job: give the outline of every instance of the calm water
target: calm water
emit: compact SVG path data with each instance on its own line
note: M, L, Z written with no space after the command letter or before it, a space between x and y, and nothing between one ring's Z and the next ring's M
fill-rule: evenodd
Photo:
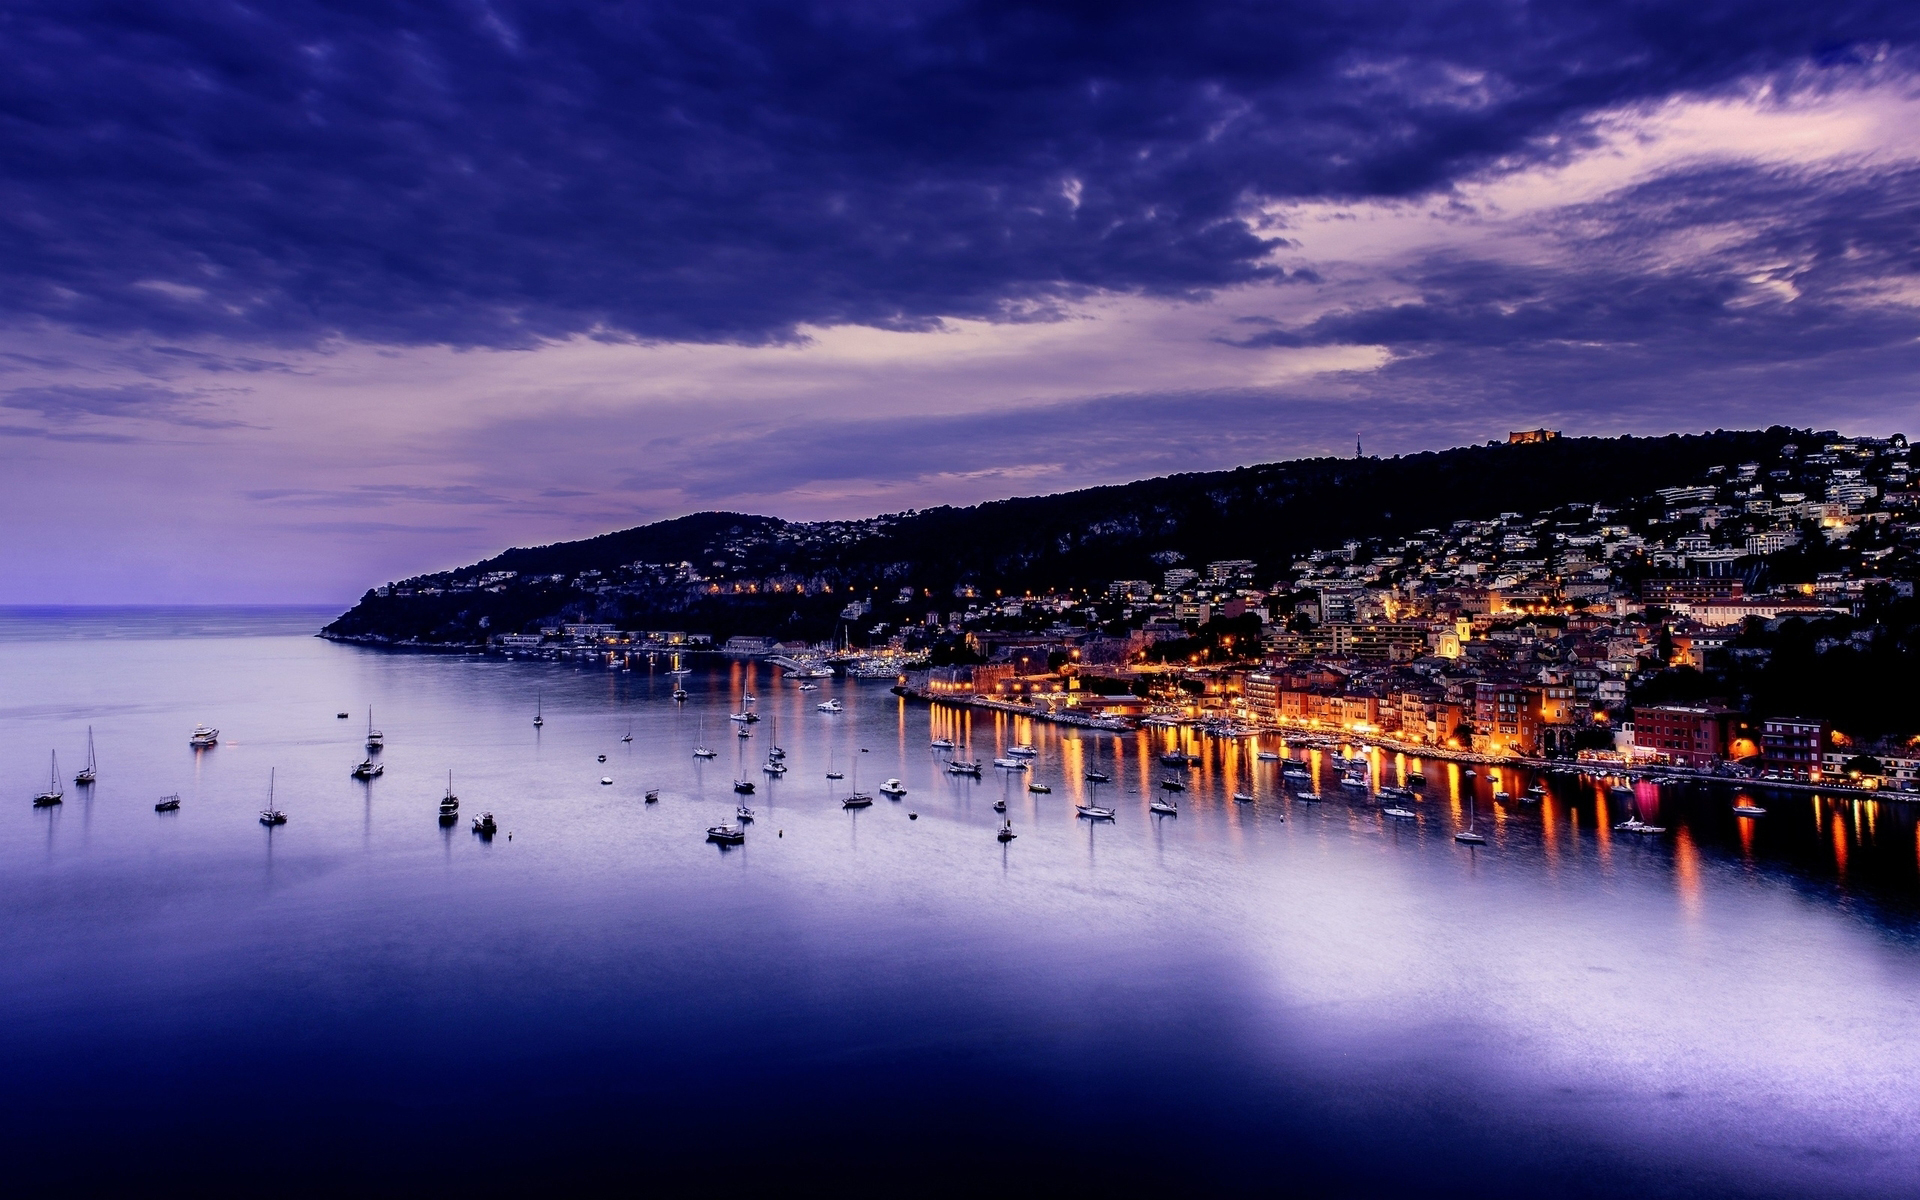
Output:
M1732 818L1728 792L1641 789L1637 811L1674 828L1660 840L1612 834L1623 803L1569 781L1538 807L1490 801L1495 780L1475 780L1483 850L1454 844L1469 792L1452 768L1432 763L1418 821L1397 824L1354 795L1311 807L1286 798L1275 766L1215 756L1189 779L1178 818L1150 818L1157 737L1098 735L898 702L881 684L826 681L817 693L742 664L703 664L677 707L664 663L631 671L364 651L305 636L328 614L192 610L91 613L0 613L0 1139L10 1180L42 1192L165 1184L217 1191L516 1191L531 1186L908 1193L1040 1187L1086 1192L1535 1195L1912 1195L1920 1175L1920 840L1908 809L1775 793L1759 821ZM940 774L939 734L985 758L1032 740L1046 796L991 768L980 782ZM80 765L93 726L102 780L50 812L29 807L55 748L66 777ZM758 820L740 849L705 844L703 829L731 815L740 770L756 780ZM434 821L449 768L466 816L490 808L504 831L490 843ZM910 794L849 814L836 801L855 767L863 791L897 775ZM1075 818L1092 764L1111 772L1112 825ZM387 740L382 779L354 782L369 705ZM764 719L742 746L726 716L750 686ZM288 825L270 832L255 821L273 768ZM773 741L787 748L790 775L770 783L758 768ZM198 720L222 729L219 747L195 754L185 736ZM1019 840L993 839L1003 797ZM704 736L722 755L702 764L689 751Z

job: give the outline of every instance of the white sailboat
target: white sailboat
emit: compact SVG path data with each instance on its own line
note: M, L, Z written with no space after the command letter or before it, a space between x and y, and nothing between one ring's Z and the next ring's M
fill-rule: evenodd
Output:
M78 786L89 786L96 782L97 776L97 767L92 729L90 725L88 730L86 766L74 776L74 783Z
M533 723L536 728L544 726L543 707L543 697L541 693L537 692L536 699L536 716Z
M276 770L270 768L269 804L259 814L260 823L269 827L285 824L287 820L287 815L276 807L274 799L274 789Z
M370 706L368 729L366 741L366 746L369 751L379 750L383 746L384 734L380 731L374 728L372 710Z

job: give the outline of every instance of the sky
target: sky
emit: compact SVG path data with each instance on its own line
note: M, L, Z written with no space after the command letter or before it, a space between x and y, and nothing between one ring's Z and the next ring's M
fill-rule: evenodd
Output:
M15 0L0 11L0 578L0 603L347 603L378 582L713 507L800 519L852 517L1322 454L1394 454L1472 443L1540 425L1593 436L1789 424L1865 433L1920 432L1920 4L1352 0L1324 3L580 3L573 0L242 4Z

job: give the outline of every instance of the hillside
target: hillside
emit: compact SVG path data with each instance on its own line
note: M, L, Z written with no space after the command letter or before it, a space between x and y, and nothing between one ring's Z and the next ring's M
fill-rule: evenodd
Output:
M482 563L373 590L325 631L334 637L463 644L560 620L605 620L630 628L681 628L723 636L743 632L818 638L832 631L837 610L852 597L891 603L904 586L917 593L909 610L949 607L957 589L981 592L1099 588L1115 578L1155 578L1172 563L1200 564L1215 559L1254 559L1262 581L1285 574L1294 556L1310 547L1399 536L1459 520L1587 502L1618 503L1697 478L1711 466L1773 457L1782 443L1807 432L1778 428L1647 438L1569 438L1533 444L1492 444L1388 458L1310 459L1154 479L1055 495L900 513L854 521L801 523L734 513L701 513L578 541L508 550Z

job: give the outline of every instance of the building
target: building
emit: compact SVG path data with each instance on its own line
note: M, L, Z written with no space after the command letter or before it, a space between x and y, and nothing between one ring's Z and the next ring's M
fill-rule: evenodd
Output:
M1744 582L1741 578L1722 576L1703 576L1680 578L1649 578L1641 584L1641 599L1644 604L1668 606L1675 604L1696 604L1740 600L1744 595Z
M1823 721L1792 717L1770 717L1761 722L1762 770L1803 781L1812 778L1821 765L1821 755L1827 743L1830 731Z
M1556 440L1561 436L1559 431L1541 428L1532 430L1510 432L1508 438L1508 444L1527 444L1540 443Z
M1637 707L1634 712L1634 745L1639 756L1666 760L1676 765L1698 768L1708 768L1728 760L1739 723L1739 714L1719 706L1654 705Z
M723 646L723 651L728 654L737 655L752 655L770 653L774 644L774 639L767 637L736 635L728 639Z

